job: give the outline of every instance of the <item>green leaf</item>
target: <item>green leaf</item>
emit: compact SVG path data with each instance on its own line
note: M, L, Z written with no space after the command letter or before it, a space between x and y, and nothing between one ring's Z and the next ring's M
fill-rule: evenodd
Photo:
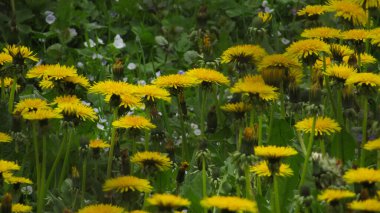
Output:
M199 202L202 198L202 179L201 172L198 172L194 174L189 174L186 178L181 189L181 195L186 198L190 200L191 204L189 211L190 212L203 212L202 207L201 207Z
M267 144L281 146L286 146L291 145L291 142L292 140L295 136L294 131L291 125L286 120L282 119L274 119L271 133L270 139Z

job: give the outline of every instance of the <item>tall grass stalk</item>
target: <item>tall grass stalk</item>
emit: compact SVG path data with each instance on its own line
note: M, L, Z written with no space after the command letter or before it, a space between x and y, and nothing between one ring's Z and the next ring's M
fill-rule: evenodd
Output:
M109 154L107 164L107 178L108 180L111 176L112 168L112 164L114 152L115 146L116 129L115 127L111 127L111 142ZM118 113L118 109L117 107L113 109L113 114L112 121L115 121L117 118Z

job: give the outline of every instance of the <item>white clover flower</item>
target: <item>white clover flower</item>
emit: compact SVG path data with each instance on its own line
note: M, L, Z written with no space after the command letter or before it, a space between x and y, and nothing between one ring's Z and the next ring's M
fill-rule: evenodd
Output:
M146 85L146 81L144 80L139 80L138 79L137 84L141 86L145 86Z
M134 70L138 67L137 66L135 63L129 63L127 66L128 69L130 70Z
M155 74L156 78L157 77L161 76L161 71L157 71Z
M104 130L104 125L103 125L99 123L97 123L97 128L101 130Z
M117 34L114 39L113 46L114 44L115 48L120 49L125 47L126 45L123 40L119 34Z
M78 68L83 68L84 66L85 65L81 62L78 62L77 65Z
M91 48L96 46L96 43L91 39L87 40L89 41L84 42L84 46L86 47L90 47Z

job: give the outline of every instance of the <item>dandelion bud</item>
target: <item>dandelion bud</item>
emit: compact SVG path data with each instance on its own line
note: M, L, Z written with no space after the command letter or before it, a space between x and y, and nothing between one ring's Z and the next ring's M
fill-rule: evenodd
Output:
M1 210L0 212L3 213L12 213L12 198L11 194L7 193L3 196L1 204Z
M189 166L188 162L184 161L185 162L182 162L178 171L176 179L178 185L179 184L180 184L184 182L186 171L189 167Z
M127 175L130 174L131 167L130 164L130 159L129 154L127 149L121 151L121 172L123 175Z
M116 59L115 63L112 66L113 77L115 81L121 81L123 78L124 67L123 62L121 59Z

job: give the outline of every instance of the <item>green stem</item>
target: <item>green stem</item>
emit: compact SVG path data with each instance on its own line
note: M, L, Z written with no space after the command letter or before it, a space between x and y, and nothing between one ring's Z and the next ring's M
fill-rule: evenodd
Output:
M367 139L367 128L368 110L368 101L366 96L363 96L363 113L362 130L362 137L361 146L362 146L366 143ZM365 153L366 155L365 149L361 148L360 157L360 167L364 167L365 165Z
M9 113L12 113L13 109L14 99L16 89L17 81L17 75L14 75L11 89L10 96L9 95L8 109Z
M201 88L200 86L200 94L202 99L201 100L200 121L200 129L202 134L205 134L205 112L207 96L207 91L203 90L202 86Z
M281 211L280 206L280 201L279 196L280 198L279 191L278 178L280 178L276 175L274 175L273 178L273 182L275 197L275 211L273 212L278 213L282 212Z
M304 183L306 176L306 174L308 170L308 166L309 162L308 162L312 151L314 138L315 132L315 126L317 118L316 114L315 116L314 114L313 120L311 132L309 137L309 141L307 149L307 152L305 157L304 162L302 169L301 178L299 185L299 189L301 189L301 188Z
M284 118L285 118L286 113L285 110L285 102L284 98L285 94L284 93L284 85L282 80L281 79L280 86L280 96L281 112L281 117Z
M47 156L46 143L46 135L43 135L43 141L42 160L42 173L40 182L41 186L38 191L37 206L37 212L44 212L43 208L44 206L44 199L46 191L45 188L46 169Z
M86 185L87 169L87 154L85 154L84 159L82 166L82 176L81 193L81 207L84 203L85 193L86 189Z
M241 152L240 151L241 145L242 144L242 140L243 128L240 122L238 122L238 136L237 147L237 151Z
M263 122L263 118L262 114L259 114L258 117L259 124L258 127L258 145L261 146L263 142L263 136L262 132Z
M4 77L2 77L1 80L1 100L5 100L5 86Z
M70 149L71 149L72 137L72 131L71 127L67 127L68 135L67 140L67 144L66 151L62 167L58 183L59 188L61 186L67 174L67 167L69 159Z
M39 151L37 137L37 129L38 121L32 121L32 133L34 149L35 157L35 161L37 177L37 192L40 192L41 188L40 181L41 181L40 176L41 172L40 174ZM39 210L38 212L40 212Z
M266 129L268 129L267 132L267 141L270 141L271 137L271 135L273 124L273 120L274 108L274 104L271 104L270 109L269 125L269 128Z
M203 199L207 198L207 182L206 165L206 161L205 156L202 156L202 191ZM204 208L204 213L207 213L207 208Z
M181 104L179 94L177 97L178 110L180 121L182 137L182 141L181 145L182 151L182 160L188 160L187 157L187 140L185 126L184 120L184 116L181 108Z
M246 165L245 168L245 181L246 193L246 197L247 199L251 199L253 198L253 194L252 191L253 193L251 182L251 175L249 169L249 165Z
M112 167L112 163L114 152L115 145L116 129L115 127L112 127L111 134L111 142L109 154L107 164L107 178L108 180L111 176ZM117 113L118 109L116 107L113 111L113 116L112 120L115 121L117 118Z
M144 131L144 147L145 151L149 151L149 132L148 131Z
M344 122L343 114L342 109L343 111L342 100L342 91L340 88L337 92L337 115L338 121L342 127L345 125ZM339 159L344 160L343 157L343 138L341 134L339 137L339 139L337 145L337 155Z
M50 170L46 183L46 189L49 189L53 176L56 171L56 167L57 167L59 162L60 162L63 152L67 138L67 132L68 131L64 130L63 135L63 139L60 146L57 154L52 167Z
M325 144L323 139L321 139L319 140L320 144L320 147L323 158L324 157L326 156L326 151Z

